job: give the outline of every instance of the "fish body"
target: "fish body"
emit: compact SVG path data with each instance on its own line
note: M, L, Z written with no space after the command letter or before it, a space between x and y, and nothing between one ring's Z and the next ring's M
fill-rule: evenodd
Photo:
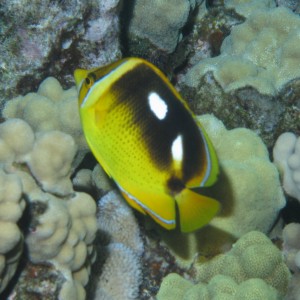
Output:
M196 122L192 113L185 102L163 73L151 63L139 58L126 58L110 65L96 69L88 70L79 69L75 71L74 75L79 95L79 108L83 130L88 144L95 157L110 177L114 180L129 204L142 213L150 215L154 220L166 229L174 229L176 225L176 216L178 211L181 232L188 232L198 229L209 222L219 209L219 202L213 199L190 190L194 188L212 185L216 180L218 172L218 161L212 145L206 133L200 124Z

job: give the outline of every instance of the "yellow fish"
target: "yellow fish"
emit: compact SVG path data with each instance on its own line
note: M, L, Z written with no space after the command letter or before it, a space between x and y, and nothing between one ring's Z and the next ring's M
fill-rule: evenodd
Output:
M110 177L114 180L129 204L142 213L150 215L157 223L167 229L174 229L176 225L176 215L179 215L180 228L182 232L189 232L197 229L208 223L219 210L219 202L213 199L195 192L190 188L209 186L215 182L218 174L218 161L211 142L203 128L195 120L194 116L185 102L166 77L160 70L150 63L140 58L126 58L106 66L90 70L77 69L74 74L79 96L79 108L83 130L88 144L95 157Z

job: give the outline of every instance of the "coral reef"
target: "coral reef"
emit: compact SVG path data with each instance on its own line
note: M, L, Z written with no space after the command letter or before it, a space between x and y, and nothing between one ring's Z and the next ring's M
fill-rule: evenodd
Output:
M224 90L228 92L248 86L255 87L262 95L275 95L288 82L296 78L300 77L300 72L295 66L300 59L299 42L299 36L296 29L300 26L300 18L287 9L282 7L263 11L258 10L247 19L244 23L233 28L230 35L224 40L221 49L221 55L202 61L187 73L186 82L191 86L196 86L207 72L213 72L214 77ZM281 52L277 51L280 46Z
M187 235L183 235L177 232L167 233L162 232L165 241L178 256L179 261L183 260L184 265L189 264L193 261L196 252L209 254L218 253L223 251L233 242L238 238L250 231L254 230L258 230L265 233L269 232L277 217L279 212L285 205L285 200L279 179L279 175L275 165L270 162L267 149L260 138L255 133L248 129L242 128L238 128L231 130L227 130L221 121L211 115L203 115L198 118L210 137L216 151L219 161L221 171L217 183L212 187L210 192L214 198L220 200L222 207L221 212L211 221L209 225L194 233ZM181 247L184 243L185 247Z
M283 252L286 264L289 268L293 274L290 284L290 286L286 300L287 299L291 299L300 300L300 284L299 286L300 280L300 223L290 223L284 227L283 232Z
M275 8L276 6L274 0L225 0L224 3L226 8L234 9L237 13L247 18L252 13L257 10L262 10L270 8Z
M82 132L77 102L77 93L76 88L73 87L67 90L64 90L58 80L52 77L49 77L42 82L39 87L37 93L30 93L24 96L19 96L7 102L1 114L6 118L20 118L24 120L33 128L35 132L41 132L53 130L58 130L66 133L72 136L75 140L79 148L79 151L86 152L88 148Z
M229 276L219 275L214 276L207 284L201 283L193 284L175 273L172 273L164 278L157 297L158 300L179 300L183 299L188 300L193 300L197 299L206 300L215 300L220 299L237 300L241 299L250 300L264 299L273 300L278 300L279 298L278 292L271 286L270 286L260 279L254 278L243 281L239 284Z
M224 40L221 47L221 54L212 58L204 59L187 71L182 84L183 95L186 99L190 99L192 106L196 113L212 112L222 119L225 124L231 128L243 126L258 131L268 146L273 145L276 131L298 130L299 108L298 98L299 93L300 73L297 67L300 60L299 39L298 29L300 24L300 17L284 7L278 7L273 9L263 10L257 10L247 18L245 22L232 28L230 33ZM285 120L292 118L288 125ZM292 89L291 94L287 93Z
M52 74L61 79L65 86L69 86L73 82L72 73L78 65L80 59L81 66L87 66L105 64L121 57L119 38L119 12L122 6L122 1L118 0L101 1L93 0L85 2L79 2L75 0L68 0L56 2L45 0L39 1L19 0L13 1L3 0L0 7L0 25L1 29L0 36L0 49L2 56L0 67L2 82L0 89L0 104L2 105L4 101L18 94L23 94L34 89L42 79Z
M90 266L94 259L93 242L97 228L96 223L96 205L94 200L88 195L84 193L74 192L70 178L72 161L76 153L76 146L72 137L62 132L56 131L49 131L35 134L31 127L25 121L18 119L9 119L0 125L0 142L1 148L0 155L2 180L4 192L3 197L3 209L1 213L7 212L1 221L6 222L7 232L3 239L6 243L1 246L1 253L8 257L5 272L10 276L20 253L16 245L22 243L22 235L15 223L20 218L25 205L21 195L26 198L27 210L26 224L22 228L28 252L28 260L34 264L45 263L54 264L65 280L59 292L60 299L70 299L70 295L74 295L79 299L84 299L85 295L84 287L88 282ZM7 278L1 284L1 290L6 286ZM12 252L10 256L6 251Z
M287 132L280 135L277 140L274 146L273 150L273 154L274 162L278 167L282 174L283 180L283 187L286 193L300 201L300 138L291 132Z
M221 254L204 263L200 263L196 266L198 277L198 281L207 283L215 276L219 274L232 277L237 283L239 283L252 278L260 278L276 289L281 297L285 295L287 291L289 281L291 276L289 271L283 260L281 252L272 243L265 235L259 232L254 231L248 233L243 236L235 243L230 251L225 254Z
M127 46L132 56L141 56L155 63L159 67L164 70L170 70L172 65L177 66L184 60L184 56L186 43L181 43L184 37L184 27L187 25L189 18L193 13L198 4L203 1L195 0L168 0L164 1L156 0L153 1L141 0L135 2L132 13L132 17L129 23L128 32L128 39Z
M98 163L94 168L92 172L92 182L96 189L97 190L103 192L101 193L105 193L113 189L114 188L114 184L113 182L108 176L103 169Z
M137 299L142 278L142 268L140 258L144 250L144 246L140 235L140 231L132 211L125 201L116 191L111 191L101 198L99 204L98 229L105 235L108 240L107 246L102 241L101 252L107 252L107 256L103 266L101 275L98 282L96 293L96 299L102 299L107 300L111 299L120 300L124 300Z
M4 290L16 270L23 248L23 237L17 223L21 217L25 207L25 202L22 195L23 190L21 180L15 174L7 174L0 168L0 184L1 188L0 207L0 238L1 242L0 247L0 293Z

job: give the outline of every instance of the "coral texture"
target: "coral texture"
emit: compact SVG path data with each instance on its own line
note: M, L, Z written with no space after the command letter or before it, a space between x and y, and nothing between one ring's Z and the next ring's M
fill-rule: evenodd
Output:
M258 278L264 280L269 285L276 289L282 298L287 292L288 285L291 275L283 260L282 254L262 232L253 231L244 235L235 243L230 251L225 254L219 255L204 263L200 263L196 266L199 281L208 283L213 277L219 274L231 277L239 284L246 280L253 278Z
M179 300L183 299L188 300L195 300L199 299L204 300L216 300L220 299L233 300L241 300L239 299L250 300L264 299L273 300L278 300L279 298L278 292L272 287L267 284L262 280L257 278L248 279L238 284L234 279L229 276L221 275L216 275L206 284L201 282L195 285L181 277L175 273L172 273L164 278L157 296L157 300Z
M266 10L256 10L243 24L236 26L232 29L231 33L223 42L220 55L216 57L203 60L190 70L186 77L187 84L191 86L195 86L200 83L200 78L209 71L213 72L214 77L226 92L249 86L253 87L259 91L262 95L275 95L285 84L294 79L300 77L300 71L296 66L300 60L299 35L298 29L300 25L300 17L283 7Z
M98 1L96 0L80 2L73 0L56 1L44 0L39 1L21 0L12 1L8 0L2 0L0 8L0 25L1 29L0 36L1 41L0 48L2 55L0 66L2 83L0 97L0 105L6 100L17 94L23 94L33 89L42 79L51 74L59 75L66 87L73 81L71 74L78 65L80 59L81 67L102 65L121 58L119 23L119 15L122 4L121 0Z
M258 135L249 129L243 128L238 128L231 130L227 130L221 121L216 118L212 115L204 115L199 117L199 120L205 129L213 144L219 160L220 170L220 174L218 180L210 190L213 197L221 202L221 210L219 214L213 218L209 225L200 230L188 235L183 235L177 232L167 233L162 233L165 242L167 242L182 264L189 264L193 261L195 253L199 252L209 254L223 252L233 242L248 232L253 230L257 230L268 233L277 218L279 212L284 207L286 202L284 197L279 178L279 174L274 164L270 162L268 150Z
M273 154L274 162L278 167L283 177L283 187L287 194L299 200L300 202L300 137L298 137L294 134L290 132L287 132L280 135L277 140L273 149Z
M245 17L249 17L250 14L257 10L261 10L269 8L273 8L276 7L275 1L273 0L226 0L224 1L225 7L233 9L239 14Z
M133 17L129 28L130 34L135 36L135 38L143 39L147 39L159 48L171 53L174 51L180 38L182 29L187 21L191 7L190 1L186 0L165 1L155 0L150 2L146 0L141 0L136 2L133 13ZM175 5L176 9L172 9ZM153 21L155 17L155 23Z
M286 259L287 264L291 271L295 273L300 273L300 224L298 223L289 223L291 224L286 225L283 230L283 248Z
M25 202L22 195L23 191L21 180L15 174L7 174L0 168L0 185L1 189L0 204L0 242L0 293L2 292L15 272L23 249L23 237L17 223L21 217L25 207ZM1 133L1 126L0 131Z
M52 77L49 77L42 82L39 87L37 93L30 93L24 96L19 96L7 102L2 113L5 118L20 118L24 120L33 128L35 132L41 132L53 130L58 130L66 133L70 135L75 139L80 151L87 151L87 145L81 129L80 119L77 102L77 93L76 88L73 87L67 90L64 90L58 80Z
M21 217L24 206L21 194L25 196L28 207L27 227L21 227L25 231L25 240L28 251L29 260L33 263L53 263L65 278L65 282L60 292L60 299L70 299L69 295L74 295L79 299L84 299L85 295L84 286L88 283L90 265L94 260L93 242L96 230L96 205L94 200L88 195L84 193L74 192L70 178L72 161L76 153L76 146L73 138L65 133L57 131L49 131L35 134L31 127L25 121L18 119L9 119L0 125L0 159L1 163L2 185L5 189L2 213L7 212L2 221L7 220L7 236L2 239L7 242L2 244L1 253L11 250L22 241L22 236L15 223ZM15 249L15 262L17 262L18 253ZM8 263L14 264L8 259ZM10 265L6 270L10 271ZM13 189L9 193L8 189Z
M117 191L112 191L100 199L99 206L98 229L106 235L108 235L109 242L107 246L102 246L102 251L108 253L103 268L97 287L96 298L106 300L112 299L119 300L124 300L137 299L142 278L140 258L144 248L139 229L131 208L124 201Z

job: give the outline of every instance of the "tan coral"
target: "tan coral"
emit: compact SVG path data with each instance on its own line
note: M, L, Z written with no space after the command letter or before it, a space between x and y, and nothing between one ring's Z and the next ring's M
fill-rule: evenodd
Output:
M268 233L276 220L279 213L286 203L281 186L278 172L274 164L270 162L268 150L261 139L255 132L245 128L239 128L227 130L222 122L212 115L203 115L198 118L209 136L214 146L219 160L220 170L218 180L210 190L211 194L221 203L221 209L218 215L212 219L209 225L195 232L188 234L181 234L177 232L162 232L165 241L176 256L178 263L189 267L198 252L210 255L222 252L229 248L234 241L250 231L257 230Z
M16 224L23 212L25 203L21 195L25 195L29 205L28 232L25 239L27 246L29 259L34 263L52 263L64 275L66 281L61 292L60 299L70 299L69 295L76 295L72 298L80 300L85 298L85 292L84 287L88 282L91 264L95 261L95 254L93 244L97 228L96 219L96 205L94 200L87 194L73 191L70 178L72 161L76 153L76 146L73 138L65 133L57 131L42 132L35 134L28 124L24 121L19 119L11 119L0 124L0 180L2 191L0 199L0 218L1 228L6 229L0 233L1 242L0 249L0 289L3 290L16 268L23 244L22 234Z
M42 131L58 130L66 133L72 136L76 142L80 151L86 152L88 148L82 133L78 108L77 99L77 92L74 86L67 90L63 90L61 85L58 80L50 76L41 83L37 93L30 93L25 96L20 96L7 102L2 112L4 117L9 118L20 118L28 122L35 132Z
M66 195L72 193L73 191L72 183L70 179L72 162L77 152L77 147L72 137L62 132L56 131L51 131L49 132L40 133L37 137L30 155L27 161L26 161L33 175L40 183L45 191L60 195Z
M231 34L224 39L221 49L221 54L215 57L202 60L189 71L186 76L186 84L191 87L195 87L201 82L201 78L209 72L212 72L216 80L226 92L232 92L238 89L251 86L257 90L261 95L275 95L289 82L300 77L300 72L298 67L300 59L300 49L299 36L300 17L284 7L271 8L273 9L263 10L257 9L251 14L245 22L232 28ZM226 1L229 2L250 2L248 1L236 1Z
M23 236L17 224L17 223L21 217L25 207L25 202L22 195L23 191L22 184L19 178L15 175L5 174L0 168L0 186L1 190L0 199L0 242L0 293L3 291L14 274L18 265L19 260L23 250Z

